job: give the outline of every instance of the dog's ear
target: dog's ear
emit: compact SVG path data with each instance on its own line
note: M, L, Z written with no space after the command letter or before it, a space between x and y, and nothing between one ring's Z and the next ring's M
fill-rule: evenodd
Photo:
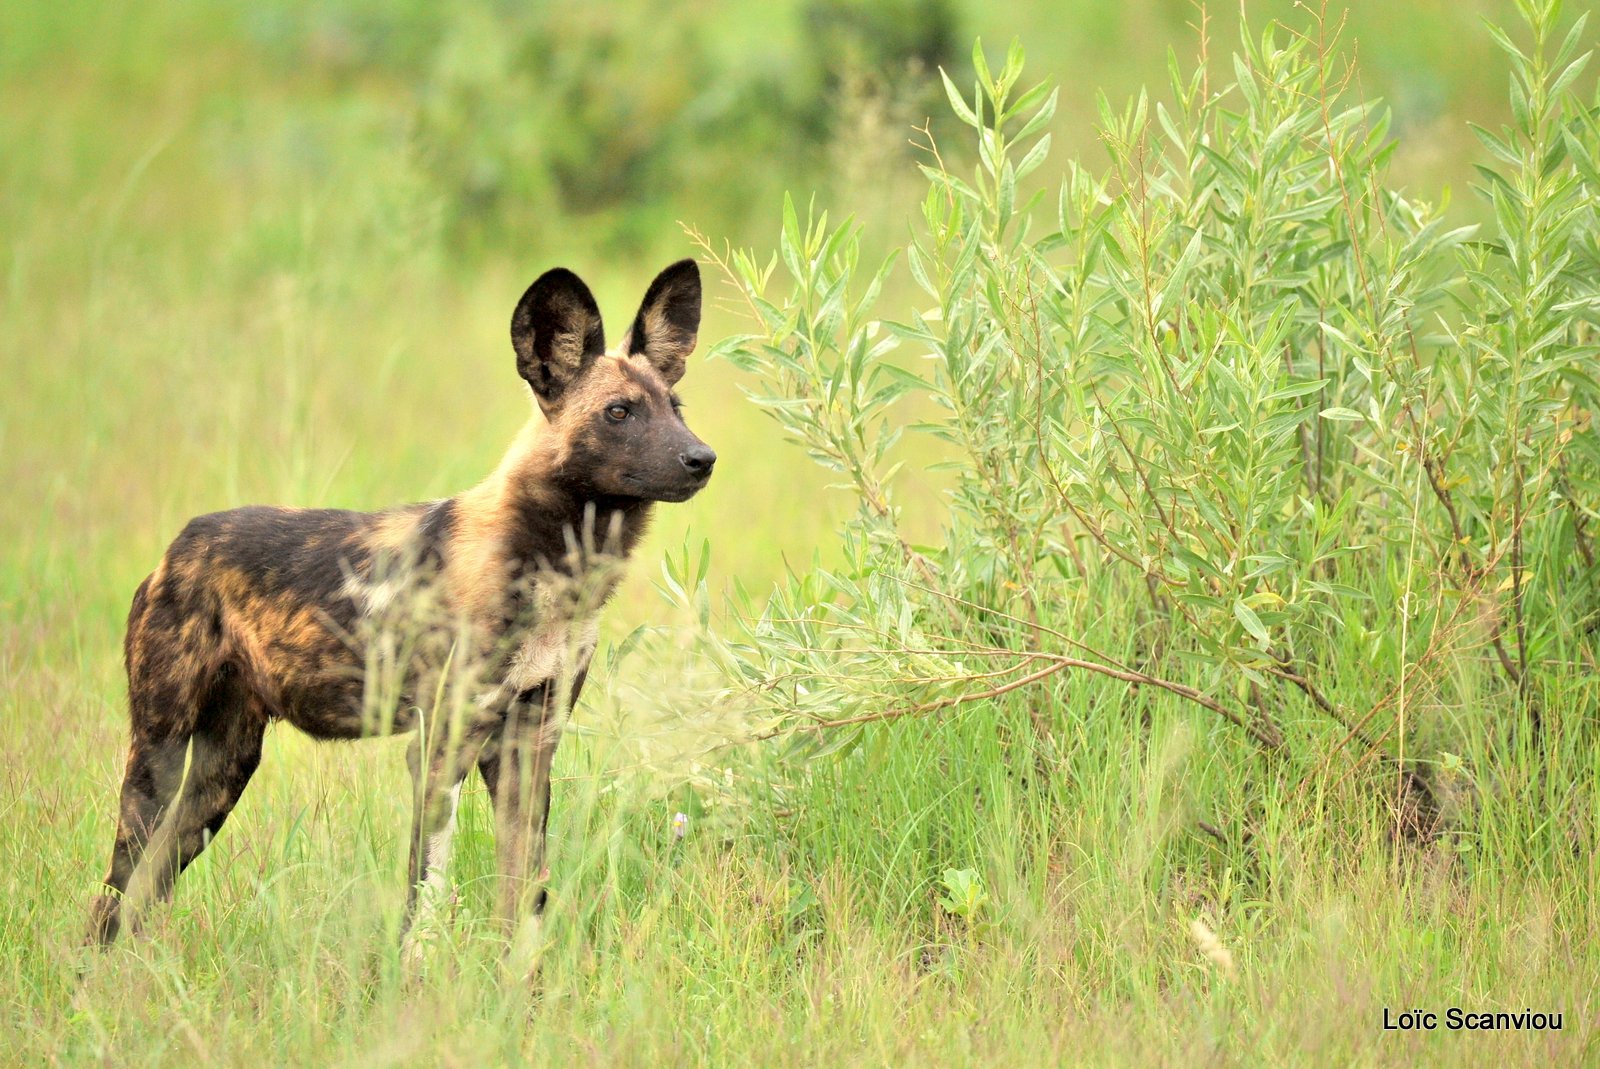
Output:
M695 346L701 317L702 293L699 269L694 259L685 259L666 268L651 283L630 329L623 349L629 357L641 356L659 373L669 386L675 384L684 374L687 358Z
M603 326L598 306L589 288L574 273L561 267L543 273L525 292L514 311L511 323L511 335L519 374L529 383L542 408L549 410L558 404L563 394L605 350Z

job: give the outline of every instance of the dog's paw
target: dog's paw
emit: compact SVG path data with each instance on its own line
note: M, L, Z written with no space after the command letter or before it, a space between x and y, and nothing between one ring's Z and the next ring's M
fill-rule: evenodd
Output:
M415 979L424 974L430 961L444 944L449 918L457 901L455 894L428 888L420 896L412 921L402 940L400 955L401 967L406 976Z
M544 946L543 918L537 913L523 917L517 922L507 946L503 964L508 982L533 985L537 982Z

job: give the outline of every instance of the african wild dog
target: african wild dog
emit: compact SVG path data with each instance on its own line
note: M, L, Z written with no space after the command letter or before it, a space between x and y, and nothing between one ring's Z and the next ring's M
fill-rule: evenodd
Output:
M222 826L257 766L267 725L281 718L320 739L350 739L377 732L417 730L408 757L416 783L407 914L413 920L422 885L442 885L461 781L474 761L493 797L500 885L496 914L504 921L538 917L552 759L566 713L579 694L596 641L595 617L616 581L614 566L642 537L654 501L685 501L708 483L716 455L684 425L674 387L696 342L701 311L701 280L694 260L668 266L652 283L618 350L607 355L597 303L581 279L565 269L551 270L530 285L514 311L510 330L519 374L531 387L539 410L490 478L454 498L379 512L251 507L199 517L188 524L134 595L125 643L132 731L106 893L93 906L91 940L114 940L125 910L134 924L145 907L168 896L176 878ZM394 636L372 622L398 616L412 619L411 655L381 723L371 716L375 644ZM466 714L447 718L426 712L447 671L473 688Z

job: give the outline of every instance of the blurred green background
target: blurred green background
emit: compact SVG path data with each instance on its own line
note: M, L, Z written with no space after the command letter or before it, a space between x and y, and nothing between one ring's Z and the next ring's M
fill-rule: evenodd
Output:
M933 68L968 84L973 37L997 53L1014 36L1029 50L1029 77L1062 85L1054 154L1096 162L1095 91L1118 103L1142 84L1164 87L1168 48L1192 56L1201 11L1186 0L1135 0L1129 3L803 0L762 5L303 3L17 6L0 9L0 353L6 386L0 429L1 540L8 548L1 590L13 620L34 597L118 606L187 515L253 500L364 507L451 493L486 473L524 415L527 400L512 371L505 322L521 287L544 268L563 263L589 279L616 325L663 262L692 252L679 222L734 244L771 247L783 191L859 217L872 247L903 237L921 191L911 131L929 121L947 159L964 156ZM1347 20L1361 91L1392 103L1398 178L1427 199L1467 186L1470 121L1497 124L1505 98L1505 67L1477 19L1509 17L1508 3L1361 2L1326 10L1325 27ZM740 396L730 366L695 366L685 384L693 424L727 457L712 491L662 517L656 544L677 545L685 529L713 536L720 574L758 583L828 543L843 502ZM1207 15L1212 55L1227 57L1238 31L1236 8ZM1274 1L1246 5L1254 25L1276 15L1315 33L1308 11ZM728 312L712 307L703 343L740 327ZM903 492L918 500L915 470Z

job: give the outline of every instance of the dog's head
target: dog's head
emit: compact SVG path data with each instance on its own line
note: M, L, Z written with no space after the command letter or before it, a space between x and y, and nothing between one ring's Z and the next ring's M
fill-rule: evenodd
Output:
M701 313L701 282L696 262L685 259L666 268L653 280L631 325L616 350L607 353L599 308L589 288L572 272L559 267L540 276L526 291L513 314L511 331L518 367L562 446L559 478L585 495L663 501L685 501L708 483L717 455L686 426L674 387L684 374L687 358L696 343Z

